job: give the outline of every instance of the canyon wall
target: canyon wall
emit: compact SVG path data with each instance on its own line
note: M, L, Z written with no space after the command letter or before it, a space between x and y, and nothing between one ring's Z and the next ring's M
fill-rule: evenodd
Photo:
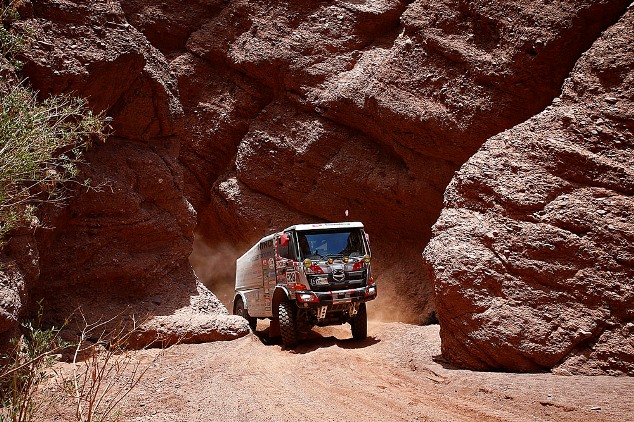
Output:
M170 59L172 74L177 77L187 122L179 156L184 169L186 195L198 212L198 236L207 243L211 254L227 251L227 244L236 246L235 257L259 237L297 222L362 220L370 232L381 293L375 310L387 318L418 323L430 320L434 307L430 279L422 269L420 255L431 234L430 229L440 213L443 193L455 171L491 136L525 120L545 108L560 91L563 81L576 61L598 35L624 11L625 1L551 2L508 2L502 5L479 2L387 1L285 2L243 1L153 5L143 1L121 1L129 21ZM216 290L232 282L230 274L224 279L206 280Z
M33 45L26 55L24 74L42 94L66 92L87 96L93 108L113 118L111 140L90 152L84 174L100 189L79 193L65 209L43 209L46 228L37 233L38 272L22 293L24 303L46 297L47 309L58 318L79 303L98 310L131 306L166 318L179 310L208 315L222 313L220 304L198 282L187 259L195 239L194 269L210 289L227 297L231 289L233 260L263 235L300 222L361 220L370 234L380 294L369 315L420 324L434 319L433 282L438 290L441 249L427 253L427 271L420 258L443 207L443 195L454 174L490 138L539 114L556 98L578 59L626 10L627 0L486 2L482 1L313 1L279 2L228 0L156 3L145 0L98 1L87 4L65 0L24 1L23 14L36 29ZM245 328L232 325L237 336Z
M82 329L83 315L89 323L108 320L118 315L134 315L138 321L146 321L144 332L134 341L174 340L176 332L183 342L231 338L246 334L249 330L241 318L229 316L223 306L197 279L189 263L197 214L184 195L182 171L178 160L180 139L177 134L184 118L176 81L170 73L168 61L140 32L128 24L120 7L112 2L73 3L62 1L42 1L23 5L20 11L34 38L25 55L24 73L41 97L63 93L86 97L94 111L106 113L111 120L111 135L106 143L95 145L85 158L80 177L89 180L93 189L78 188L66 207L45 206L40 209L41 228L36 231L35 240L20 251L14 249L12 256L36 253L38 273L25 283L23 303L33 310L42 305L46 322L59 324L71 316L69 330Z
M455 175L445 194L445 206L434 228L434 236L424 252L435 282L436 304L441 330L443 356L460 366L478 369L499 369L517 371L534 371L555 367L559 373L624 374L634 375L634 312L631 306L634 300L634 163L634 10L630 9L617 23L604 33L579 60L564 85L562 92L546 110L525 122L490 139Z

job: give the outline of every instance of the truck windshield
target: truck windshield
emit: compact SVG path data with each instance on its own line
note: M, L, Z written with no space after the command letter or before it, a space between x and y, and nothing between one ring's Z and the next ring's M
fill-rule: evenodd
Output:
M365 255L365 247L362 238L362 232L358 229L346 229L348 230L306 231L297 233L301 259L312 258L327 258L341 256L360 257Z

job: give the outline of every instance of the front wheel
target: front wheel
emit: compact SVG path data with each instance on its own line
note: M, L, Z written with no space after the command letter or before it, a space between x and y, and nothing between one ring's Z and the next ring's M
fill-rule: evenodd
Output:
M247 320L252 331L255 331L257 326L257 318L250 317L248 313L247 309L245 309L244 304L242 298L238 298L235 304L234 309L234 314L242 317Z
M278 307L280 328L283 346L286 348L294 347L298 342L298 334L296 313L292 303L288 302L281 302Z
M366 304L361 302L357 314L349 321L351 328L352 335L355 340L362 340L367 338L367 317Z

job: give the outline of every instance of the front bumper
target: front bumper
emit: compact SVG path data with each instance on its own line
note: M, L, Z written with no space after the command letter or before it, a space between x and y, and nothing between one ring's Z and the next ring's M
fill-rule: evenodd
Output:
M376 285L371 285L353 289L348 289L322 292L310 291L300 291L296 292L297 304L300 308L315 308L342 304L359 303L366 302L375 299L377 295Z

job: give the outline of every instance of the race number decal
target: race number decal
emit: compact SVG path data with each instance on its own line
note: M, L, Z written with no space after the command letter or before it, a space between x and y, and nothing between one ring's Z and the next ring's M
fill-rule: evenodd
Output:
M288 272L286 273L287 283L296 283L296 273L294 272Z

